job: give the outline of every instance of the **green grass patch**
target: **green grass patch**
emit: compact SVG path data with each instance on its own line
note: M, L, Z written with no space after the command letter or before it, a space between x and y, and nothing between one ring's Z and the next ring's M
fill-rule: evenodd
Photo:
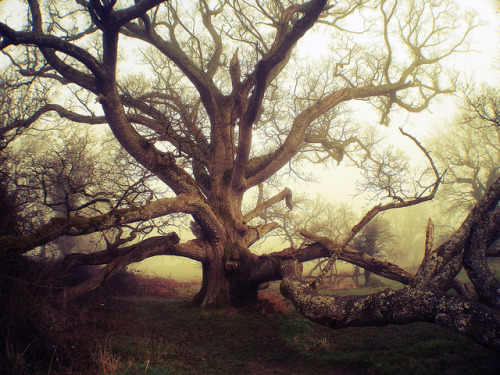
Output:
M190 299L186 297L154 297L150 296L108 297L103 304L89 300L76 324L68 324L76 330L69 333L74 339L74 358L70 366L52 365L51 375L69 373L82 375L147 374L239 374L243 375L286 374L364 374L497 374L500 367L500 359L495 353L448 329L427 323L418 323L400 326L353 328L334 330L311 322L303 317L280 295L276 284L262 292L268 302L261 311L229 309L221 311L188 307ZM353 291L361 294L378 291L373 288ZM47 368L37 373L48 374ZM349 291L337 294L354 293Z
M115 305L111 303L106 312L106 323L110 328L107 332L107 355L119 363L116 374L329 374L496 374L500 365L500 360L493 352L450 330L431 324L421 323L399 326L352 328L333 330L313 323L291 310L287 313L259 313L240 310L206 311L186 306L187 299L171 300L154 298L122 299Z

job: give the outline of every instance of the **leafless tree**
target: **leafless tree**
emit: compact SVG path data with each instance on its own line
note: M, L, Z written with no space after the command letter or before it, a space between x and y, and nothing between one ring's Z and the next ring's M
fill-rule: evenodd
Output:
M459 102L462 112L456 119L447 126L437 131L430 143L434 149L433 156L441 170L446 170L445 180L439 195L438 195L446 210L453 218L462 217L481 199L500 174L500 91L484 86L480 88L480 93L473 93L471 86L465 90Z
M391 243L394 238L394 236L387 221L380 216L376 217L367 224L353 241L353 245L356 249L365 253L371 256L384 259L391 250ZM365 270L364 276L365 278L365 286L369 286L375 283L372 279L370 270Z
M282 292L309 318L332 327L429 321L451 327L492 347L500 348L498 319L477 303L448 296L442 292L460 269L463 251L477 252L479 244L464 249L478 222L487 219L499 199L500 184L497 180L448 242L429 252L416 276L398 267L356 251L349 244L362 228L381 211L421 203L434 197L441 177L432 164L431 180L405 181L406 172L394 163L393 154L372 151L349 125L347 106L361 100L378 110L381 122L388 125L393 108L415 113L425 109L435 96L454 90L454 76L446 73L440 61L453 54L468 51L467 35L477 25L471 17L458 14L451 0L340 1L314 0L305 2L255 1L178 2L161 0L119 1L77 0L67 2L27 0L27 20L23 26L0 23L0 49L10 57L19 74L58 86L57 94L47 108L76 124L108 124L119 143L135 160L171 190L162 198L145 202L142 206L111 210L92 217L58 216L26 236L1 237L3 254L21 254L65 234L82 235L122 225L180 213L191 215L199 236L182 244L177 234L150 237L132 245L101 252L68 256L68 265L84 263L107 264L100 278L92 280L84 287L66 291L71 298L92 287L128 263L163 253L191 258L202 263L203 283L193 302L201 306L245 305L256 301L259 284L282 278ZM290 195L284 188L246 213L241 209L245 191L264 183L288 166L291 172L301 160L342 162L346 157L367 168L372 185L388 199L368 212L340 242L303 230L300 234L315 242L305 248L291 248L259 257L250 250L253 243L277 226L259 221L259 212ZM409 285L400 291L386 291L372 296L339 298L314 295L315 285L301 283L299 262L327 255L333 261L337 257ZM323 62L298 57L297 46L314 31L330 38L329 52ZM496 229L500 221L491 219L488 231Z

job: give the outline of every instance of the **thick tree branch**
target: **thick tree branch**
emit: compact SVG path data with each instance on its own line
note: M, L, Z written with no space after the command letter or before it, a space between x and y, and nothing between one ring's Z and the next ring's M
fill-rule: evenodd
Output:
M202 262L207 260L206 247L202 241L198 240L193 240L179 244L179 238L176 233L172 232L165 236L150 237L136 244L116 249L99 251L94 253L72 253L68 255L54 266L53 273L65 272L79 265L100 265L112 263L116 258L125 256L134 251L135 253L133 262L137 262L152 256L161 255L174 255L184 257ZM140 259L143 255L144 258Z
M64 235L84 235L108 229L121 225L140 221L144 221L174 213L178 213L182 212L203 217L210 215L207 219L218 223L205 201L196 196L180 195L174 198L164 198L150 203L142 207L134 208L128 208L113 210L105 214L91 217L60 217L51 219L47 224L43 225L34 232L20 236L4 236L0 237L1 250L2 254L8 256L21 254L29 251L37 247L51 242ZM213 228L217 231L217 227ZM218 231L222 231L219 227Z
M281 263L280 270L283 277L280 287L281 292L286 298L290 299L299 312L307 318L317 323L333 328L368 326L380 326L390 324L404 324L421 321L430 322L451 328L474 339L482 344L500 352L500 321L493 315L485 310L478 304L434 290L424 290L406 287L396 292L390 289L364 296L347 296L343 297L319 295L307 284L302 281L302 266L296 261L288 260Z
M0 32L5 38L9 38L12 45L34 45L40 48L45 48L61 52L74 58L81 62L97 77L102 76L103 72L101 65L93 56L82 48L76 46L57 37L49 35L42 35L32 32L17 32L6 25L0 22ZM51 63L52 66L64 76L67 76L70 72L72 77L78 77L77 83L79 84L83 77L87 83L87 81L95 83L92 77L64 64L65 69L57 69L58 67Z
M245 112L240 122L238 144L238 150L235 163L232 180L232 186L236 189L240 188L244 185L243 180L245 176L245 170L250 153L252 134L252 127L256 119L264 97L269 81L269 77L274 68L283 61L300 38L312 27L319 17L327 2L326 0L311 0L301 11L305 15L300 19L294 23L292 28L275 47L271 49L270 53L257 63L254 74L255 78L254 89ZM296 11L291 7L290 12ZM279 32L276 39L279 40Z
M263 283L268 281L279 280L281 277L279 273L279 263L286 259L295 259L300 262L305 262L320 258L329 258L333 251L337 251L340 247L339 243L330 239L316 235L306 231L302 231L302 233L313 240L318 241L300 248L289 248L281 251L260 256L252 272L251 280L256 283ZM368 270L383 277L406 284L410 283L413 279L413 275L393 263L379 260L362 252L356 250L350 246L346 246L338 255L338 259L348 262Z
M316 244L327 250L330 256L333 254L337 254L338 259L357 265L381 276L407 284L412 279L413 275L396 265L386 261L382 261L358 251L350 246L346 246L344 242L340 243L331 239L314 234L303 229L300 231L301 235L315 242L311 245L307 245L313 248Z
M107 21L113 23L114 27L119 28L129 22L133 20L141 17L145 15L148 11L162 3L169 1L170 0L139 0L141 1L136 1L134 5L128 8L118 10L111 12L111 19Z
M142 165L161 179L177 194L198 194L199 191L196 183L188 173L178 166L171 154L162 152L155 148L153 144L148 141L133 128L125 112L124 107L118 89L116 79L116 71L118 40L118 36L117 32L111 31L103 31L103 38L104 54L103 59L107 72L106 77L99 82L99 90L101 94L99 100L104 111L110 127L120 144L126 149L128 153Z
M157 149L134 129L127 118L119 93L116 79L118 48L118 30L111 28L103 30L103 62L107 71L106 78L99 82L99 87L101 94L100 101L109 123L111 129L122 146L142 165L161 179L177 194L187 194L203 200L202 195L195 181L188 172L178 166L172 154L162 152ZM209 105L213 104L214 97L220 94L216 87L174 43L166 42L157 34L148 29L145 33L146 39L173 60L179 58L183 61L187 59L186 71L184 72L187 76L194 75L204 81L194 81L202 97L207 95L211 97ZM214 240L219 239L224 232L224 228L208 203L204 202L199 208L194 216L207 238ZM211 114L210 108L206 106L207 112ZM218 111L213 111L212 115L218 115ZM182 63L179 68L183 69Z

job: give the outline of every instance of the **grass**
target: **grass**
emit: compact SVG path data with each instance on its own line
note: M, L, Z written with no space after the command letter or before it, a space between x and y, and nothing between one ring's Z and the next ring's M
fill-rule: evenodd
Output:
M310 322L297 313L279 293L277 283L261 293L267 302L261 311L232 310L204 310L188 307L189 298L196 292L197 284L183 284L174 289L178 291L169 297L154 297L142 290L139 295L89 299L84 307L72 311L81 311L81 316L75 316L77 323L68 334L71 339L72 361L63 363L63 357L55 354L51 369L31 366L26 374L97 374L106 375L123 374L138 375L151 374L239 374L246 375L289 374L327 374L336 375L361 374L497 374L500 367L500 359L497 354L448 329L431 324L421 323L399 326L352 328L333 330ZM359 293L376 291L360 289Z
M102 359L86 370L81 368L81 374L95 373L96 367L104 374L314 374L497 374L500 367L500 358L493 352L450 330L430 324L420 323L410 325L332 330L306 320L291 308L284 312L251 312L242 310L208 311L187 307L188 298L177 298L123 297L109 299L95 317L99 322L103 345L100 349Z

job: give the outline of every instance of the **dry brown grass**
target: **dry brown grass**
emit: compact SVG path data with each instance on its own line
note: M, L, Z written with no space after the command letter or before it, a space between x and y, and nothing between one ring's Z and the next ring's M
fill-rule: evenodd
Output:
M171 279L167 279L159 277L153 277L138 275L135 276L139 295L151 297L155 297L176 298L185 296L187 291L199 286L199 282L194 281L186 282L181 282Z

